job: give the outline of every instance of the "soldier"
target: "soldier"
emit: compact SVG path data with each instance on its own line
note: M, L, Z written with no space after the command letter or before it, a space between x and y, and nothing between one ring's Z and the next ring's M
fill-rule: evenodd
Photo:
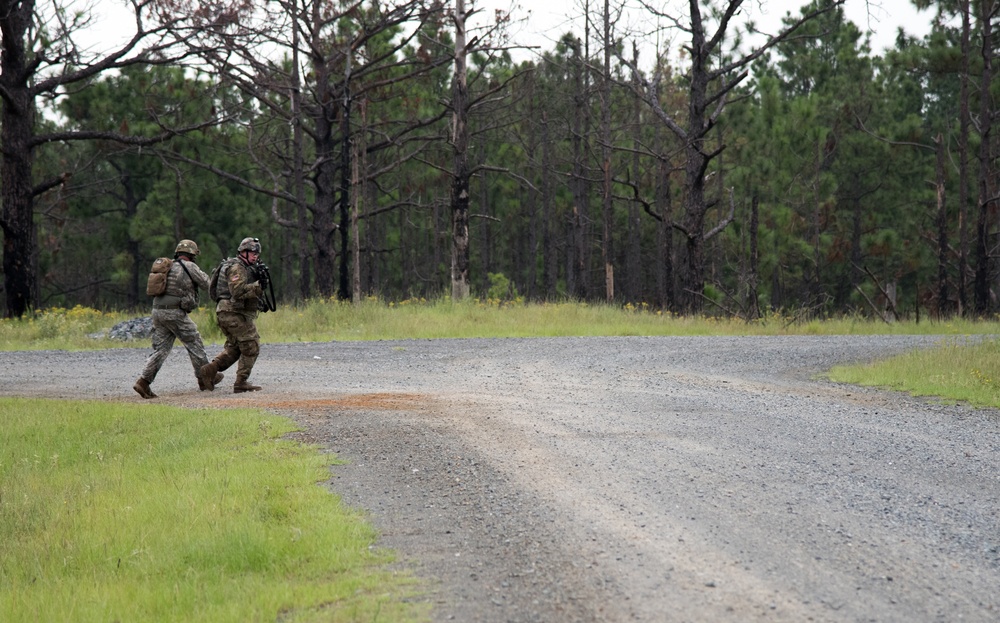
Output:
M222 352L200 370L199 377L201 382L214 389L215 375L238 362L234 393L257 391L262 387L250 384L248 380L259 353L260 339L254 322L258 314L260 301L268 284L268 271L258 263L262 246L257 238L247 237L239 244L237 257L224 260L219 269L216 288L217 307L216 312L218 325L227 338Z
M208 277L193 261L200 254L196 243L186 239L180 241L175 249L174 260L166 276L166 287L164 293L154 297L152 315L153 332L152 339L153 352L149 355L142 373L132 388L144 399L157 398L150 386L174 345L175 338L180 340L187 350L197 378L200 370L208 361L202 340L196 325L187 314L197 307L197 288L208 288ZM198 378L200 390L213 389L214 385L208 386ZM221 382L222 374L218 378L215 382Z

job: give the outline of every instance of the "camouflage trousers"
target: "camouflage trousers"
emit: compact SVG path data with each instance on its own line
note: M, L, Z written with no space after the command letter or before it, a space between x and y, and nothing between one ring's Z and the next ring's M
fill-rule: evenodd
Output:
M227 338L223 350L215 359L219 372L227 369L234 363L238 362L236 378L236 385L247 381L259 354L260 344L260 338L253 319L243 314L234 312L218 311L217 316L217 324Z
M186 348L196 376L202 366L208 363L202 339L195 323L189 318L187 313L179 309L155 309L152 313L152 322L153 326L152 343L153 351L147 359L145 366L141 375L148 383L152 383L173 347L177 338Z

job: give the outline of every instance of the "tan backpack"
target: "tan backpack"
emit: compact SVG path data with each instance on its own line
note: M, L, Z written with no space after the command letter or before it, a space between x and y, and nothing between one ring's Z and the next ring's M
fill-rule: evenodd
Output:
M166 293L167 281L167 275L172 267L174 260L164 257L160 257L155 260L150 270L147 282L146 294L153 297L162 295Z

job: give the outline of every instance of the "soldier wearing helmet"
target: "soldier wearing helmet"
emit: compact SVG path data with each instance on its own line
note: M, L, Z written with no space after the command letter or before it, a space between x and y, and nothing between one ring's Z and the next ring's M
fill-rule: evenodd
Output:
M176 338L186 347L197 379L201 368L208 362L201 336L194 322L189 318L188 313L198 306L198 288L208 288L208 276L193 261L200 253L197 245L193 240L184 239L177 244L172 264L166 274L166 284L164 292L153 298L152 320L153 328L152 343L153 351L148 357L141 375L132 388L145 399L157 398L150 386L172 349ZM201 390L210 389L199 379L199 386ZM217 382L222 380L221 375Z
M260 337L254 322L259 312L258 301L263 297L267 276L267 271L257 270L262 246L257 238L247 237L239 243L237 257L226 259L220 267L217 285L217 299L216 316L218 325L227 338L222 351L209 363L202 367L199 373L200 382L213 388L217 374L236 363L237 367L234 393L257 391L262 387L251 384L248 380L258 356L260 348Z

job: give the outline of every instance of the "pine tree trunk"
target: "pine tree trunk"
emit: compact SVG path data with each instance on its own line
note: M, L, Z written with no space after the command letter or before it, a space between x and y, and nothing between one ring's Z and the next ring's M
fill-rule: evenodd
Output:
M940 133L935 137L936 153L935 178L937 208L938 250L938 315L942 316L946 314L949 308L949 295L947 274L948 256L948 223L945 199L945 150L943 137Z
M469 274L469 187L470 173L468 161L468 107L466 49L466 19L465 0L455 0L455 75L453 79L452 102L453 111L452 136L454 153L452 190L451 195L452 235L451 286L452 300L459 301L468 298L470 293Z
M988 241L990 225L990 215L994 202L990 181L993 175L992 148L992 110L991 99L988 95L991 91L993 51L992 46L992 28L993 2L983 2L981 20L982 48L983 67L980 83L980 93L986 95L980 97L980 114L979 131L981 137L979 155L979 205L976 236L976 264L974 290L975 312L980 315L988 314L990 307L990 263Z
M2 189L2 217L0 221L4 234L3 253L4 293L6 301L5 318L19 318L38 304L36 274L32 269L36 253L36 229L33 216L33 195L32 184L33 152L29 144L34 130L34 107L26 80L28 75L25 38L31 23L35 3L29 0L19 4L6 3L8 14L4 17L3 48L0 58L0 84L4 91L0 145L4 154L0 168L0 185Z
M611 57L610 24L610 0L604 0L603 25L604 61L601 88L601 142L603 182L602 197L603 230L602 239L602 255L605 277L605 301L612 302L615 298L613 231L613 219L611 141L611 80L610 61Z
M964 315L968 306L966 281L968 266L968 200L969 166L968 142L970 130L969 69L971 57L970 38L970 15L969 0L961 0L962 23L961 44L960 102L959 147L959 244L958 281L958 315Z

